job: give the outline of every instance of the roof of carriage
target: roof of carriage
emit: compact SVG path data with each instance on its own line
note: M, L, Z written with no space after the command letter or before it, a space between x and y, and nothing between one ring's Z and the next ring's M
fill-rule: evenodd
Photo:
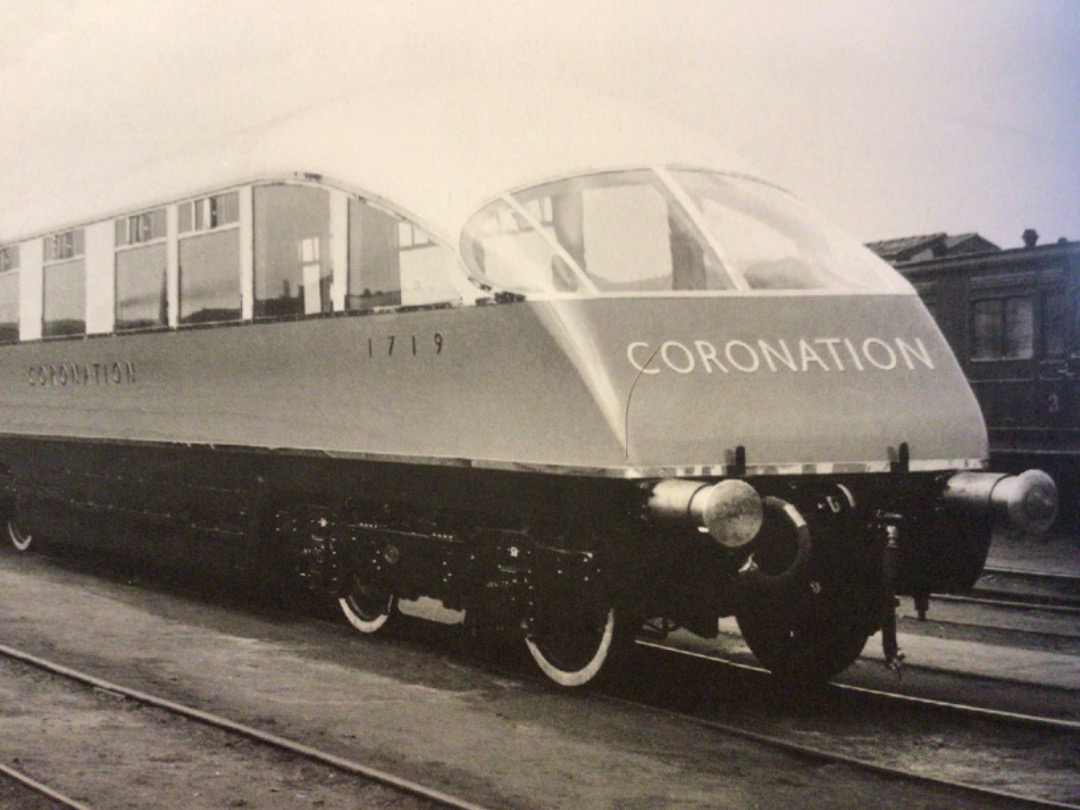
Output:
M396 90L364 93L327 103L170 154L96 185L42 188L40 196L0 212L0 242L11 242L253 180L311 175L384 201L416 217L437 235L454 242L467 216L501 192L587 171L655 165L680 165L754 174L729 149L664 117L606 97L574 90L497 85L446 88L426 93Z

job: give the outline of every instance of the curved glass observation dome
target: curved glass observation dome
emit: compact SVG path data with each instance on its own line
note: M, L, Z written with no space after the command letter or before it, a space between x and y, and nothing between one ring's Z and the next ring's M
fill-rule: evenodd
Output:
M580 175L501 195L470 218L462 234L462 253L472 272L485 286L528 294L552 293L594 295L685 292L806 291L858 293L915 293L909 284L882 260L783 190L743 176L696 170L650 168Z

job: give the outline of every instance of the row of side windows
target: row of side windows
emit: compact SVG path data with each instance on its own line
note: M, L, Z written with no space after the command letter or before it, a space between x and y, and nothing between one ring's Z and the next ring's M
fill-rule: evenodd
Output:
M41 282L40 337L57 337L104 331L127 331L180 325L233 322L249 318L292 318L335 312L452 302L460 298L450 278L456 261L453 251L437 243L414 224L358 198L310 185L270 184L235 190L117 218L106 233L112 264L106 275L100 272L102 248L88 250L88 242L99 244L102 223L50 235L41 240ZM20 290L35 289L20 283L20 274L31 270L19 263L21 245L0 247L0 343L20 339ZM111 278L114 293L105 299L112 314L88 326L88 312L101 310L103 297L92 290ZM36 329L26 329L28 307L22 307L22 337L37 337ZM97 227L98 237L87 235Z

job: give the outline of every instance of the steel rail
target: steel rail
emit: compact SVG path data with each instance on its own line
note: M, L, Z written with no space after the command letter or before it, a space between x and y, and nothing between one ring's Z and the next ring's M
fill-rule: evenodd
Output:
M479 805L373 767L344 758L216 715L108 681L7 646L0 643L0 654L45 671L156 708L217 728L222 729L356 776L366 778L404 792L456 810L489 810L485 806Z
M862 695L888 701L944 710L963 715L980 717L1001 722L1006 722L1016 725L1080 734L1080 721L1074 721L995 709L903 694L848 684L830 683L827 688L836 691ZM703 653L639 639L639 645L727 667L768 675L769 671L762 667L730 661Z
M1022 610L1034 610L1063 615L1080 615L1080 607L1074 603L1066 604L1057 604L1052 601L1052 597L1028 597L1022 594L1005 594L999 591L995 591L993 596L981 596L977 593L967 594L933 594L932 601L957 604L966 604ZM1021 598L1001 598L1004 596L1015 596Z
M1006 566L985 566L981 575L999 575L1040 579L1080 585L1080 574L1075 574L1060 572L1035 571Z
M1008 791L914 772L860 758L794 742L783 738L752 731L738 726L695 716L604 694L592 692L598 698L618 705L631 706L638 709L645 707L663 714L673 719L689 723L824 762L844 764L857 769L896 779L902 779L985 797L989 797L1027 806L1060 810L1080 810L1080 805L1048 799L1026 796Z
M913 772L877 762L795 742L784 738L749 730L736 725L708 719L593 691L594 695L602 699L639 708L646 707L683 721L823 761L838 763L892 778L899 778L976 795L1005 800L1027 806L1060 810L1080 810L1080 805L1020 794L1005 790ZM843 684L829 684L832 689L893 701L940 709L962 715L970 715L1027 726L1033 726L1080 734L1080 722L1061 720L903 695ZM705 654L639 639L638 644L651 648L742 670L768 674L767 670L755 666L727 661Z
M89 806L69 797L15 769L0 763L0 774L13 780L30 790L45 797L53 803L69 810L93 810Z

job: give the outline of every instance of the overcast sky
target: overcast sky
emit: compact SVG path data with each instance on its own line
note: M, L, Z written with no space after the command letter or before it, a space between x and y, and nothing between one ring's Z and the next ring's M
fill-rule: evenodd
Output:
M1080 2L1043 0L898 2L782 2L549 0L535 3L312 0L0 0L0 211L31 195L120 169L169 150L339 95L389 83L436 85L450 77L496 77L579 85L654 108L729 141L765 175L801 195L862 241L939 231L976 231L1004 247L1018 247L1022 230L1034 226L1044 242L1063 236L1080 240Z

